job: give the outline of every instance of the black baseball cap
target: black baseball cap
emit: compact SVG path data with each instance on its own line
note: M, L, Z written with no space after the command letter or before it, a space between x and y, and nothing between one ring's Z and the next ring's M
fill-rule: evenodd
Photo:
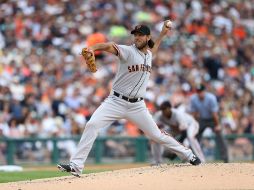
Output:
M206 89L204 84L198 84L196 87L196 91L200 92L205 90Z
M166 101L162 102L160 106L160 110L164 110L168 108L171 108L172 106L170 102L169 101Z
M150 35L150 30L148 26L144 25L139 25L135 26L135 27L131 32L131 34L138 33L140 33L144 35Z

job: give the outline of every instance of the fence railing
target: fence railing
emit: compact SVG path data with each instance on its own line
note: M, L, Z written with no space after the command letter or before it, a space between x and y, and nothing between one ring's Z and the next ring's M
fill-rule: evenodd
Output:
M48 142L52 142L53 147L51 155L51 163L58 163L60 154L59 155L59 150L57 144L59 142L68 140L79 141L80 136L75 136L71 137L66 137L44 138L21 138L17 139L9 138L0 138L0 143L6 143L6 152L5 152L7 163L10 165L15 164L14 156L17 149L17 145L27 142L33 143L38 142L44 143ZM114 137L98 137L95 142L93 146L94 152L94 159L95 163L101 163L103 155L103 149L105 141L109 140L120 141L129 141L133 143L135 148L135 154L133 162L143 162L147 161L148 153L149 141L145 136L135 137L112 136ZM252 156L252 160L254 160L254 134L247 134L239 135L233 134L231 135L226 135L225 137L227 141L231 141L240 138L245 138L249 139L253 146ZM215 161L219 159L219 151L217 144L215 146L215 157L214 155ZM211 140L212 140L216 137L212 136L210 137L204 137Z
M18 144L22 144L23 143L28 142L32 143L39 142L45 143L50 141L53 145L53 149L51 157L51 163L56 164L54 163L58 163L59 159L59 150L57 144L58 142L63 141L70 140L79 141L80 137L81 136L75 136L71 137L65 137L43 138L16 138L18 139L10 138L0 138L0 142L2 142L6 143L6 156L7 164L11 165L15 164L14 157L17 147ZM95 140L94 147L94 155L95 163L101 163L103 151L103 145L106 140L111 140L122 141L124 140L133 142L135 145L135 155L134 162L145 162L147 159L147 150L148 140L146 137L142 136L136 137L131 137L113 136L111 137L99 137Z

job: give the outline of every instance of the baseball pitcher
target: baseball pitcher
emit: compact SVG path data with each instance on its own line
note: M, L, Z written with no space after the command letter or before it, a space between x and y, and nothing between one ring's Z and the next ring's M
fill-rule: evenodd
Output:
M104 51L116 55L119 59L118 70L115 77L110 95L109 95L93 114L91 118L87 123L77 148L77 150L72 156L69 164L58 164L58 168L63 171L69 172L75 176L80 176L84 167L85 162L95 140L98 134L99 130L110 125L115 121L123 118L131 121L137 125L150 139L163 145L182 159L189 162L193 165L198 165L201 163L199 158L188 148L183 146L172 137L166 134L162 133L154 121L146 106L143 98L145 94L149 78L152 71L152 56L156 53L161 42L164 36L171 30L171 25L167 23L170 21L165 21L161 31L156 41L152 41L149 27L145 25L138 25L130 32L134 37L134 45L119 45L113 42L96 44L88 48L83 49L82 53L91 72L96 72L97 69L95 64L94 51Z

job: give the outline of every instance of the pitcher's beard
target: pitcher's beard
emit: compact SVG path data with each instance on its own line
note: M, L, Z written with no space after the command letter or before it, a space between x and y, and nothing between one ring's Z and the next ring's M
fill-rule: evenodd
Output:
M144 49L148 44L147 40L146 42L143 43L139 46L136 45L136 47L140 50Z

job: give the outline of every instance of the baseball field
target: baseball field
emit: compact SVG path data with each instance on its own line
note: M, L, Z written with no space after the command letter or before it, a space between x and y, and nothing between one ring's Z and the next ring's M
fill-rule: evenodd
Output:
M81 178L77 178L72 176L52 177L50 178L8 183L3 183L0 185L0 189L7 190L49 190L47 189L61 190L66 189L70 190L74 189L109 190L164 190L175 189L192 190L203 189L201 190L210 189L236 189L247 190L254 189L254 165L251 163L232 163L228 164L220 163L211 163L209 164L204 164L200 166L192 166L188 164L166 164L159 166L143 166L141 165L136 168L121 169L126 167L118 167L120 169L112 168L112 170L98 173L83 174ZM101 169L107 169L102 167Z

